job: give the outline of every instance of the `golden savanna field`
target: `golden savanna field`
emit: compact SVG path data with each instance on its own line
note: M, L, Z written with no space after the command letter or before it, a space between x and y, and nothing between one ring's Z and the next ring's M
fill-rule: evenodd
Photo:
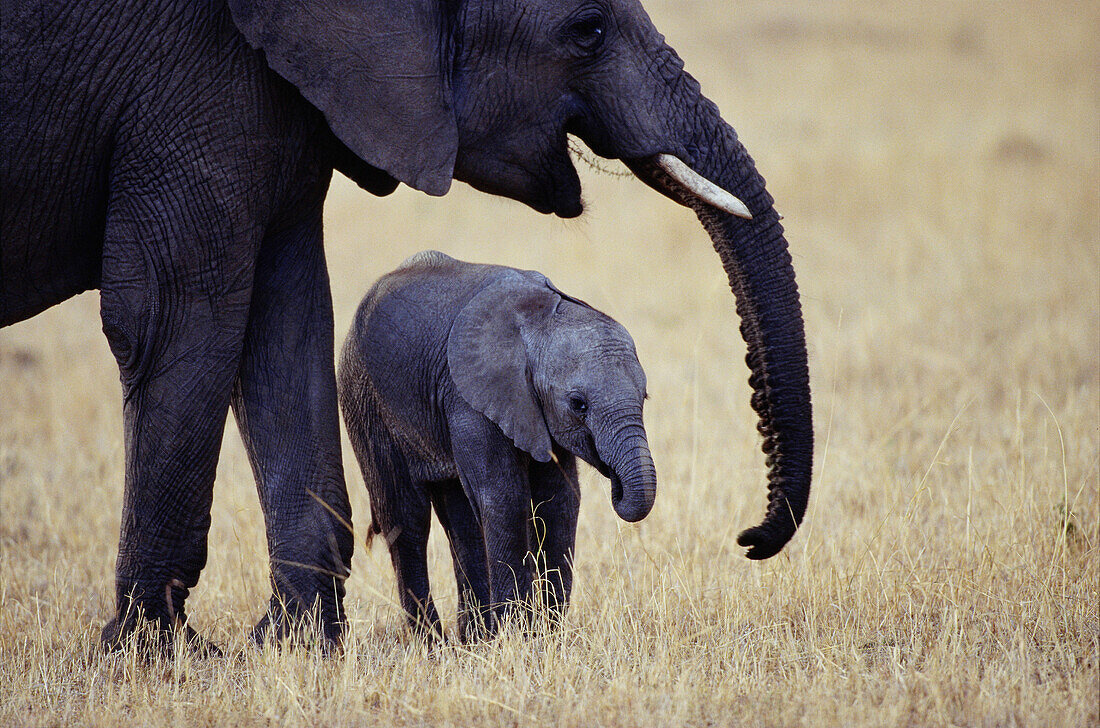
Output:
M404 188L387 198L374 198L338 177L327 204L327 246L339 347L359 299L373 281L417 250L435 248L465 259L541 269L561 288L609 312L632 332L649 379L647 424L661 485L650 517L635 526L616 519L604 478L584 467L574 601L560 630L529 639L511 632L488 644L427 649L406 633L383 540L366 549L368 500L349 445L343 451L358 540L346 599L352 627L343 653L329 659L312 650L253 650L245 637L270 595L262 516L236 424L228 425L216 483L209 563L188 603L191 624L233 655L216 660L185 655L153 664L95 649L99 631L110 615L123 477L121 402L117 371L100 329L97 293L90 292L0 334L0 725L581 726L784 726L788 725L1081 726L1100 724L1100 29L1100 3L1011 1L648 1L650 14L752 152L785 219L806 317L817 437L813 490L805 524L785 551L763 564L746 561L733 538L765 512L764 471L732 297L709 241L693 215L628 177L618 163L579 164L589 212L566 223L459 185L440 200ZM429 554L437 603L453 628L455 592L447 543L436 527Z

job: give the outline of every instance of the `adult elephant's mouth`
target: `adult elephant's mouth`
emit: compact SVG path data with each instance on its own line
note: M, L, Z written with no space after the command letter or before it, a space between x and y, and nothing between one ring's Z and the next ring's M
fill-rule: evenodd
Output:
M522 157L512 158L503 154L497 149L481 149L474 147L460 147L456 160L454 177L469 184L480 191L511 198L527 205L539 213L556 215L562 218L576 218L583 212L580 180L569 154L567 137L563 129L549 144L542 145L541 154L536 150L526 150Z
M554 135L553 141L541 155L534 160L534 170L528 170L533 192L529 198L520 200L543 214L552 214L565 219L575 218L581 215L584 209L580 179L569 151L568 137L564 128Z

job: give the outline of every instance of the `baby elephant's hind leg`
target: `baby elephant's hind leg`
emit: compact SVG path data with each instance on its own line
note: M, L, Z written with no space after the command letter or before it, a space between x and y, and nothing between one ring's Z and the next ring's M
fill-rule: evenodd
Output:
M458 631L461 641L468 643L486 637L489 617L487 609L490 597L485 545L477 518L458 479L436 483L432 488L432 500L437 516L449 539L458 590Z
M441 635L440 620L430 594L426 552L430 526L431 505L426 490L417 486L411 486L403 489L404 497L388 515L392 518L381 518L379 524L387 541L396 576L400 601L406 612L410 626L419 634L430 639Z

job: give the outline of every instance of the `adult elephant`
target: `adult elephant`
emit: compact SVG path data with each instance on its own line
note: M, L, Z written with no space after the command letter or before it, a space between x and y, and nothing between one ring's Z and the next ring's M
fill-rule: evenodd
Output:
M205 564L213 479L227 410L232 405L255 472L267 527L274 596L257 632L286 630L301 614L315 609L330 641L341 634L343 585L352 551L348 503L340 460L333 364L332 310L321 236L322 204L334 166L375 194L388 194L399 181L435 196L446 193L452 178L566 218L581 214L580 185L567 150L567 133L577 135L599 156L622 159L644 182L695 211L714 242L735 294L770 473L768 515L738 538L751 558L769 558L788 541L802 518L808 497L812 452L811 410L803 326L793 270L778 216L750 157L635 0L408 0L253 0L4 1L1 44L3 249L0 258L0 326L22 320L83 290L100 288L103 329L119 365L125 401L125 494L116 577L116 616L104 630L103 641L114 645L133 628L138 612L166 631L185 621L184 602Z

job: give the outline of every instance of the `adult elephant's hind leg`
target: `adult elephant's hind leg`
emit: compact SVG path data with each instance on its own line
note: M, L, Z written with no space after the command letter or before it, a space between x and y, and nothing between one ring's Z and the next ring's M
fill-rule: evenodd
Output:
M103 328L119 366L124 395L125 453L125 491L116 574L115 616L102 632L105 645L117 648L144 617L161 637L183 626L190 642L198 641L185 625L184 601L206 563L213 481L234 380L238 369L249 303L254 240L248 230L234 231L191 228L186 222L194 218L174 209L168 192L155 192L147 199L122 198L112 204L104 247L100 304Z
M305 622L317 627L331 644L340 641L344 622L343 599L353 546L350 508L341 463L333 353L332 306L321 235L321 199L297 223L267 235L262 244L256 268L251 310L237 385L233 393L233 408L253 466L265 518L274 594L267 614L256 627L254 636L261 640L271 630L280 639Z

